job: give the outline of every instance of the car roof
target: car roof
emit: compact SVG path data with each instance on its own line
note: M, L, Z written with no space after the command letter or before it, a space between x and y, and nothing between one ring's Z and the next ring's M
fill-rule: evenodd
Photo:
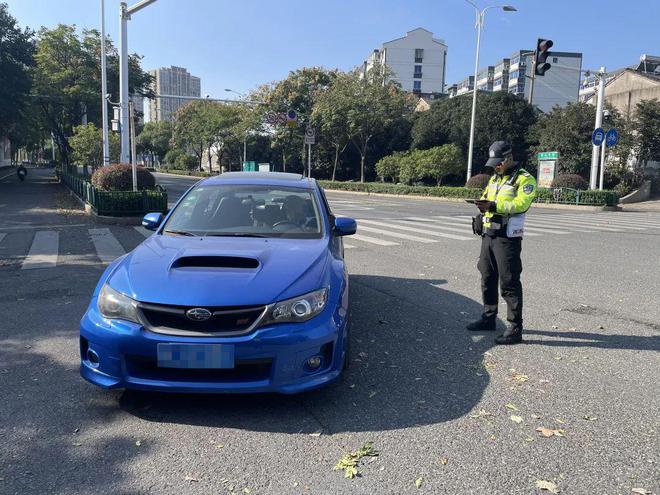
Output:
M304 177L300 174L277 172L226 172L217 176L211 177L203 181L204 185L238 184L273 185L292 187L307 188L313 188L315 181Z

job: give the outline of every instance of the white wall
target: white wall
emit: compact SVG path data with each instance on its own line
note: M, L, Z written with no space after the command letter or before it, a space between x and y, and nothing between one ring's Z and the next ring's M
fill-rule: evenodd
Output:
M548 112L556 105L564 106L569 102L577 102L580 82L581 57L556 56L556 63L551 52L546 62L551 64L552 67L546 72L544 76L536 76L533 99L533 104L543 111ZM529 85L526 85L526 97L529 93Z
M433 34L421 28L408 32L406 36L383 44L385 64L393 71L396 80L400 82L404 90L413 91L413 81L421 79L421 93L444 92L444 62L447 46L433 39ZM423 63L415 63L415 49L424 49ZM422 79L414 78L415 65L422 65Z

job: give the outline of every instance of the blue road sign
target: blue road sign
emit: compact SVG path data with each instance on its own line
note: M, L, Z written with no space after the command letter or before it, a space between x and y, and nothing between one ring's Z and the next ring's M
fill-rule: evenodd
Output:
M618 143L619 139L619 134L616 128L611 128L613 129L608 130L606 134L606 146L608 147L612 147L616 145Z
M598 128L593 131L592 136L592 141L593 145L598 146L602 144L605 139L605 132L602 128Z

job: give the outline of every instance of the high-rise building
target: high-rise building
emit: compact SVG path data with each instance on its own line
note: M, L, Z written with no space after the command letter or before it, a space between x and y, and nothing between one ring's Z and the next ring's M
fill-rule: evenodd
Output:
M149 102L149 116L151 121L172 120L174 115L179 108L190 100L180 97L188 97L199 98L201 95L201 82L199 77L192 76L186 69L181 67L172 66L168 68L162 68L150 71L150 73L154 78L154 90L157 96Z
M407 33L405 37L383 43L382 47L374 50L363 64L362 69L364 75L375 65L384 65L392 72L392 79L398 82L404 90L409 91L422 95L427 95L445 92L445 73L447 53L447 46L444 41L433 38L433 33L422 28L417 28Z
M551 51L547 60L552 66L544 75L535 77L533 99L533 104L544 112L550 111L552 107L578 101L582 60L582 54L570 52L557 52ZM506 58L500 60L493 66L489 66L478 71L476 86L478 91L507 91L529 99L531 88L531 81L533 66L532 62L534 54L533 50L518 50ZM473 91L473 86L470 76L457 85L456 96Z

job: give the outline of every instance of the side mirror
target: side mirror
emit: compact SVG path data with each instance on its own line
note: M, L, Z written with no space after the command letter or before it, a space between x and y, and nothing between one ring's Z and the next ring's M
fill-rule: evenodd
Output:
M160 225L163 219L163 213L149 213L144 216L142 222L142 226L149 230L155 231Z
M338 217L340 218L335 218L334 225L334 233L339 236L343 236L352 235L356 233L357 227L357 223L355 219L343 217Z

